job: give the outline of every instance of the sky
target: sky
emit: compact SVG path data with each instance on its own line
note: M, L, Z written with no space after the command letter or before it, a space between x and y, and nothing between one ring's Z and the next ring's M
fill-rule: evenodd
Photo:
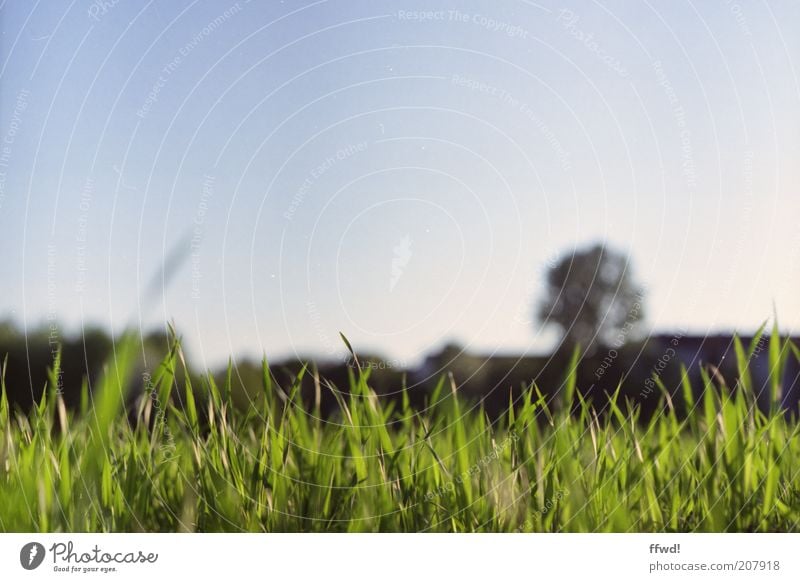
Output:
M277 2L77 0L70 3L2 2L0 19L0 315L29 329L50 322L64 335L86 327L155 329L174 321L195 361L214 367L233 355L341 357L343 332L355 347L409 366L450 340L482 353L531 353L548 349L555 337L533 319L533 305L543 292L543 274L558 256L600 240L631 256L634 277L646 288L647 328L705 333L752 330L775 313L788 333L800 327L800 66L800 5L796 1L632 2L383 2L348 0Z

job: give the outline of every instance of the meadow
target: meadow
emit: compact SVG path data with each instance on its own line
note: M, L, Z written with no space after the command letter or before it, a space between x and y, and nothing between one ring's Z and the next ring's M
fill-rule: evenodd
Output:
M231 401L232 368L222 380L210 374L192 382L177 338L165 358L146 379L143 397L133 401L127 393L135 379L136 338L120 339L100 381L90 390L85 382L79 407L68 409L59 391L60 357L55 355L44 397L30 412L14 408L7 399L4 366L0 409L0 530L42 532L80 531L319 532L545 532L800 531L800 424L780 406L780 373L787 359L800 357L800 350L773 329L767 341L771 376L766 386L755 386L747 368L761 334L747 347L736 339L738 378L723 380L711 370L703 371L703 386L692 386L688 378L672 393L655 378L661 400L657 414L643 419L637 402L613 393L601 407L586 401L575 381L578 351L564 372L557 399L547 399L533 382L497 419L484 414L479 404L460 398L454 377L443 375L422 408L412 407L405 386L398 386L396 399L379 398L370 387L370 368L359 366L356 353L349 386L332 386L309 364L291 385L278 386L265 360L263 364L262 397L245 411ZM318 404L323 391L331 391L339 403L339 414L323 419ZM299 402L301 377L312 378L317 396L310 404ZM755 404L762 389L769 393L769 410Z

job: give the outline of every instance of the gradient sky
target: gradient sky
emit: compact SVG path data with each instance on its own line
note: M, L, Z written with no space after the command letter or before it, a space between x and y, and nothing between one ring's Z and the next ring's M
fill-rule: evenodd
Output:
M28 327L56 319L63 334L93 323L117 331L130 324L152 328L174 319L196 361L215 366L232 353L269 354L273 359L295 353L330 357L341 354L340 330L357 346L409 364L447 340L460 340L472 351L534 351L547 348L553 338L529 321L545 267L559 254L601 239L632 255L636 278L647 288L648 326L665 331L687 326L694 331L751 330L770 317L775 304L782 327L792 332L800 326L800 87L798 76L800 5L796 1L632 2L393 2L351 1L285 2L98 2L2 2L0 89L0 314Z

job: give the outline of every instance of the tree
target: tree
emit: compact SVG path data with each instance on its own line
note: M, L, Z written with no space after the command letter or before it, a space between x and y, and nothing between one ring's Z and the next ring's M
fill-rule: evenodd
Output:
M537 306L537 318L543 325L558 327L562 335L561 345L571 348L579 343L590 356L598 346L619 347L637 332L643 319L643 289L633 281L628 255L607 248L604 244L597 244L584 250L578 250L564 255L547 271L545 296Z

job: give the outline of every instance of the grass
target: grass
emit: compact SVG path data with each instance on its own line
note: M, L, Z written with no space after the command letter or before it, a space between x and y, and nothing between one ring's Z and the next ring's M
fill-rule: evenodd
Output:
M263 398L246 413L232 407L230 376L218 384L210 374L198 386L189 381L178 340L154 372L133 414L124 412L125 391L132 381L135 341L129 337L120 341L101 381L91 392L85 385L80 410L68 411L58 392L60 357L54 360L48 389L37 407L27 413L9 408L4 378L0 410L0 531L367 531L511 532L800 531L800 426L778 409L781 372L788 357L800 357L798 349L773 330L769 342L771 411L759 412L748 364L760 336L748 347L735 341L740 377L732 389L704 373L702 391L683 382L688 414L679 416L662 385L662 412L645 421L635 403L612 394L605 409L596 411L583 400L570 365L561 392L562 406L550 406L534 385L497 420L489 420L479 407L460 399L452 376L442 378L424 410L412 410L404 388L400 399L381 401L369 387L369 371L354 370L346 393L328 384L308 367L300 374L313 376L317 391L334 390L342 414L329 420L296 404L301 379L286 389L276 386L265 361L263 368Z

